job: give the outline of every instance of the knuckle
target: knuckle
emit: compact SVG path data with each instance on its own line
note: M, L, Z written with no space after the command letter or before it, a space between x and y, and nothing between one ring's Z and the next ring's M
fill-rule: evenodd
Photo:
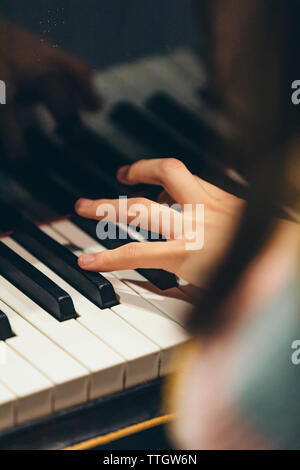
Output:
M132 168L137 168L144 165L147 160L145 159L140 159L132 165Z
M129 259L135 259L137 255L138 245L138 243L129 243L125 248L125 256Z
M140 170L143 167L145 160L143 159L136 162L130 166L127 177L130 180L135 180L136 176L137 177Z
M162 170L166 172L177 170L184 168L185 166L181 160L174 158L168 158L163 160L162 159L161 166Z

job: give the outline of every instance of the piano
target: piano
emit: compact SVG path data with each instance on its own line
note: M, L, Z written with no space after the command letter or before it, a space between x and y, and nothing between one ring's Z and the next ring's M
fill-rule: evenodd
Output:
M177 368L173 356L189 338L184 328L186 312L194 306L194 289L171 274L160 270L134 270L109 273L85 273L77 267L78 255L114 248L121 243L130 243L134 237L127 231L126 240L97 240L96 222L79 218L73 212L74 203L79 197L102 198L130 195L135 192L155 194L155 188L126 188L115 180L116 170L122 165L143 157L179 156L201 176L235 193L244 191L237 177L213 157L206 158L206 148L212 139L216 141L224 137L224 123L218 112L209 105L205 92L205 74L196 53L192 49L178 48L167 54L155 55L127 64L110 67L98 74L95 80L104 99L104 109L98 114L86 114L65 122L57 129L44 107L36 108L35 123L27 126L26 135L30 158L26 165L1 166L0 200L0 449L43 449L90 448L107 441L117 432L125 436L137 426L141 429L168 422L172 417L167 415L161 404L162 390L165 378Z

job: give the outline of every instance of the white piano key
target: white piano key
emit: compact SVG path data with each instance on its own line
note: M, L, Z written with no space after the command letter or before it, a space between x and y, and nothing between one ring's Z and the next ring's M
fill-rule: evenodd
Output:
M162 291L152 284L136 271L130 270L126 270L122 271L118 271L114 272L114 275L123 282L125 283L142 297L182 326L184 326L187 316L194 306L189 298L178 288L173 288Z
M202 75L198 77L197 85L194 80L173 60L172 55L154 55L135 62L110 69L105 75L105 80L111 89L110 94L112 97L114 89L118 95L117 101L125 98L129 99L135 103L142 105L146 98L160 91L167 92L181 101L187 103L194 108L196 100L196 89L202 84ZM101 72L98 76L99 85L103 79Z
M154 61L150 61L146 63L144 73L145 77L152 77L152 82L156 84L156 89L150 90L151 86L149 84L149 93L144 99L158 92L164 92L166 93L181 103L188 106L196 111L199 108L196 93L195 83L190 83L189 77L186 77L174 62L168 57L161 56ZM146 87L150 79L145 78L146 82ZM200 78L198 87L201 83L201 79Z
M169 316L175 321L184 326L186 317L193 307L199 297L199 288L186 283L178 287L162 291L137 272L133 270L128 271L117 271L113 273L118 278L129 285L134 290L147 300ZM83 253L95 253L107 250L106 248L84 232L74 224L68 220L52 223L53 227L60 237L62 232L69 240L73 244L80 247ZM63 245L67 246L69 242L65 241ZM76 253L80 254L78 249ZM59 241L59 237L55 239Z
M228 128L228 119L218 110L211 109L211 107L204 103L199 97L199 93L197 92L199 88L204 87L207 81L207 77L204 65L200 61L195 53L188 49L184 48L178 48L170 54L170 61L181 70L183 83L187 83L189 81L188 89L193 90L194 96L195 96L194 105L199 112L202 120L205 120L208 125L218 133L226 135L231 132L229 124ZM189 100L189 103L193 109L193 106Z
M90 253L94 250L103 251L106 249L95 241L95 240L74 224L68 220L61 220L56 222L51 223L51 228L55 231L58 236L54 234L53 238L59 242L59 237L63 236L65 240L67 239L70 243L82 250L82 252L86 253ZM62 244L66 246L69 243L67 242Z
M70 241L65 238L57 232L48 224L40 224L39 229L49 236L57 241L62 245L70 249L77 256L78 256L83 252L79 248L74 245L70 246Z
M127 362L125 384L127 388L143 383L156 378L159 376L160 352L160 348L153 342L143 335L112 312L105 312L101 318L99 313L91 310L84 314L77 320L83 325L95 334L102 339L107 338L108 344L115 347L115 350L125 358Z
M108 114L110 111L118 102L126 97L126 89L120 85L120 83L117 77L118 71L112 68L107 71L98 73L95 79L95 87L105 98L101 112L101 113L82 112L82 117L85 123L103 136L112 143L116 147L122 149L124 153L135 154L142 150L138 143L135 142L120 130L115 128L108 118Z
M132 289L149 302L182 326L184 326L186 317L194 306L190 297L186 296L179 288L174 288L162 291L152 284L136 271L132 270L126 271L116 271L111 274L127 284ZM66 220L53 223L52 227L65 237L69 239L71 243L81 248L84 253L95 253L103 251L106 249L101 243L97 242L70 221Z
M49 333L61 345L65 345L66 349L75 357L79 355L79 359L89 368L92 373L90 388L90 399L94 399L103 396L115 393L123 389L124 375L126 364L123 358L92 334L75 320L72 320L72 328L65 322L59 325L55 325Z
M105 344L98 338L81 325L74 319L63 322L58 321L20 291L0 275L0 299L12 308L51 340L73 357L79 363L89 370L90 374L89 379L89 398L92 399L119 391L123 389L123 383L125 367L126 364L123 358Z
M101 310L66 282L33 256L30 253L9 237L5 237L2 241L8 246L36 268L42 272L70 295L73 301L76 312L79 316L77 321L91 331L110 347L122 356L127 361L126 374L126 386L129 387L158 377L159 373L159 367L160 351L159 347L108 309Z
M203 288L195 286L180 278L178 278L178 287L183 293L187 298L191 299L192 302L196 304L198 303L201 293L202 290L203 292Z
M177 60L173 60L172 54L166 57L161 56L155 60L149 62L145 64L145 69L143 73L145 78L144 90L150 89L147 95L145 92L144 100L157 92L163 92L167 94L183 106L189 109L202 120L212 127L218 130L218 126L214 123L215 115L203 104L199 98L199 88L204 85L205 79L200 69L197 79L180 65ZM154 89L153 83L156 83L156 89ZM159 79L159 85L157 82Z
M189 79L189 80L193 81L194 87L199 87L205 83L206 79L206 74L204 65L200 61L196 54L189 49L185 48L178 48L170 54L170 58L182 71Z
M7 340L6 343L27 361L47 377L53 384L54 389L53 393L54 411L60 410L83 403L88 400L88 379L89 371L77 362L70 356L25 320L7 305L0 301L0 309L5 313L9 320L15 336Z
M188 335L181 326L174 322L167 316L139 295L128 286L122 282L110 273L105 273L105 276L109 279L118 295L120 300L120 304L112 308L112 310L161 347L163 353L161 357L161 376L171 372L170 365L173 363L170 360L174 352L179 346L187 341Z
M14 409L17 401L17 396L14 394L0 383L0 432L8 428L12 427L15 423Z
M19 424L45 416L51 413L52 409L52 392L53 384L43 375L26 361L8 345L6 345L5 360L0 362L0 382L17 396L16 409L16 423Z
M115 104L124 99L132 101L138 105L142 105L147 96L158 91L161 81L156 75L152 74L151 67L154 61L159 60L153 57L113 68L106 74L105 79L100 72L97 79L100 90L104 79L110 89L110 94L113 98L113 99L109 106L111 108ZM115 95L116 97L114 102Z
M117 294L120 299L120 305L112 308L112 310L158 345L164 352L161 365L161 373L165 373L168 371L170 356L173 350L189 338L182 327L174 322L168 315L158 309L146 299L141 296L129 286L122 282L116 277L117 272L112 273L102 273L113 285ZM51 226L77 246L81 247L86 252L96 252L105 249L102 245L98 243L69 221L59 221Z
M121 130L112 125L108 117L110 110L121 100L129 100L141 107L147 98L160 91L164 91L183 104L187 105L196 112L201 111L202 107L197 95L197 90L203 83L203 70L191 52L179 49L178 56L173 54L155 55L130 63L119 65L97 74L94 84L105 97L103 108L100 113L82 113L83 120L97 132L103 134L114 145L124 152L134 161L142 155L151 155L152 151L145 146L133 141ZM185 53L187 54L185 67L179 62L184 60ZM188 72L191 67L191 73Z
M95 85L99 90L105 98L103 105L103 109L105 113L113 106L126 97L125 91L124 87L120 86L119 76L122 76L123 70L127 68L123 66L113 67L104 72L97 73L95 80ZM128 66L133 68L133 63Z
M53 236L56 236L57 241L61 244L63 245L67 245L68 244L68 240L64 237L61 235L56 233L49 224L43 224L39 225L39 227L40 231L41 230L49 236L53 238Z
M118 74L121 73L119 68L112 68L107 71L98 73L95 79L95 86L104 97L103 107L99 113L83 112L81 116L86 125L92 128L97 133L101 135L123 154L124 154L134 162L139 155L151 154L151 149L147 149L147 147L135 141L124 132L116 127L109 119L109 113L114 106L122 100L126 99L127 95L126 89L129 89L119 81Z

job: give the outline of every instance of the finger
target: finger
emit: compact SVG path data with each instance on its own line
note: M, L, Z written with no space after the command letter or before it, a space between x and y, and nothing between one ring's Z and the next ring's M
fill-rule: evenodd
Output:
M140 268L151 269L165 269L171 272L176 272L176 263L181 262L184 255L184 250L181 244L176 241L170 242L140 243L130 243L114 250L107 250L100 253L94 254L83 255L79 257L78 262L79 266L83 269L90 271L106 272Z
M142 183L158 185L162 186L167 193L177 202L184 204L200 202L199 199L199 193L201 190L199 183L194 177L194 176L181 161L173 158L168 158L164 159L157 159L141 160L128 167L122 168L119 171L117 175L118 179L124 184L132 185L135 184Z
M132 224L153 233L163 234L167 239L174 238L175 234L181 234L183 225L182 216L178 211L157 203L145 198L130 198L132 199L98 200L95 201L86 199L80 199L75 206L75 210L80 216L92 219L101 220L104 218L108 221L113 222L118 222L127 225Z

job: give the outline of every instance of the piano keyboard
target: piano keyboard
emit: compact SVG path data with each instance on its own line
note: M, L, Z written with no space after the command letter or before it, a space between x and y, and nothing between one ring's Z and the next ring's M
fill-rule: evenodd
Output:
M112 283L120 303L110 308L101 309L48 267L34 256L11 237L3 237L0 242L46 276L71 297L78 318L60 321L42 308L7 280L4 276L0 276L0 309L8 319L14 336L5 340L5 359L0 366L0 383L3 390L0 408L0 425L2 429L44 416L52 412L120 391L151 380L170 372L172 351L187 340L187 335L182 327L183 319L179 311L172 308L173 297L164 304L164 298L140 275L133 272L103 275ZM66 247L71 246L76 254L105 249L69 221L65 220L40 227L41 230ZM191 306L191 301L178 291L178 297L182 307ZM138 286L141 280L145 285Z
M1 210L0 231L4 234L0 240L0 441L11 430L102 398L133 390L140 385L150 383L172 372L172 354L189 339L184 329L184 317L193 304L192 287L178 285L174 276L161 270L134 270L109 273L85 273L77 267L77 258L80 254L96 252L116 247L121 241L98 241L96 234L96 222L71 216L75 201L81 196L97 198L131 194L136 188L125 188L114 179L119 166L140 158L176 155L190 162L190 167L198 168L200 175L212 174L204 158L206 138L218 138L222 130L222 120L199 100L199 90L204 81L203 69L192 51L180 49L166 56L151 57L132 64L119 66L98 74L96 81L104 100L104 110L99 114L82 116L82 121L65 122L57 132L45 110L38 109L40 130L27 128L27 137L30 159L26 167L1 170L0 199Z

